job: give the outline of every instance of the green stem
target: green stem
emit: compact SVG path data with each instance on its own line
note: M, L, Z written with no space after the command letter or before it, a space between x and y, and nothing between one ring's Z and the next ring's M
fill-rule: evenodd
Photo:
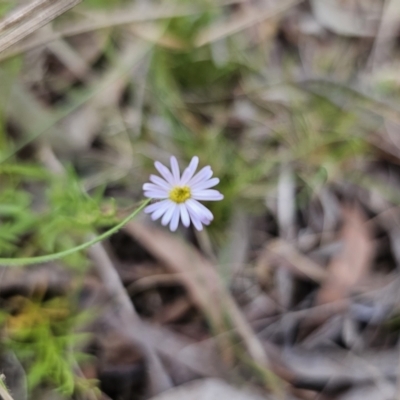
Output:
M89 241L77 246L64 251L47 255L40 256L27 258L0 258L0 266L21 266L33 264L50 262L51 261L62 258L79 251L84 250L97 243L109 237L123 227L127 223L143 210L145 206L149 203L151 199L147 199L138 208L127 217L118 224L112 228L100 235L96 237Z

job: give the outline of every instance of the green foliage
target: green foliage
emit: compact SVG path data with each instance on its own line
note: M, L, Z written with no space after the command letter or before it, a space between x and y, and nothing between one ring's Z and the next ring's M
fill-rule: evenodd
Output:
M74 329L82 323L83 319L87 319L88 316L76 314L66 298L54 298L48 301L32 300L21 297L14 297L11 301L12 314L2 312L1 317L5 337L4 345L13 350L16 355L28 371L27 378L29 391L33 390L39 385L49 384L64 395L69 396L75 392L77 385L82 388L82 384L74 372L77 367L77 359L84 360L88 357L79 353L76 348L83 345L87 339L87 335L74 333Z
M218 188L225 196L224 201L207 204L216 217L208 230L216 247L223 248L227 241L227 229L235 207L239 206L257 215L265 213L265 197L275 190L281 165L290 164L295 175L297 207L304 206L322 185L348 179L358 160L371 152L367 136L377 128L371 121L376 102L335 83L325 87L297 84L305 69L308 77L352 75L351 69L332 68L337 54L344 58L342 45L337 47L335 56L328 42L324 42L313 63L306 53L299 64L300 47L295 51L287 50L297 42L288 36L289 26L279 31L282 37L274 41L263 30L274 29L274 18L268 18L250 29L224 35L199 47L198 40L208 29L237 15L245 16L245 7L234 4L217 7L209 0L177 0L170 2L171 10L177 10L177 16L169 19L155 19L133 27L143 29L163 28L164 37L179 45L171 50L163 41L151 43L143 63L122 73L117 70L125 63L124 42L140 37L130 24L114 27L94 58L100 62L85 76L74 77L68 66L43 63L44 81L28 91L44 102L50 119L39 126L53 127L73 111L80 110L91 99L90 109L100 103L108 115L119 116L122 130L140 120L139 134L133 139L135 158L132 171L137 182L143 182L154 169L150 161L160 154L176 154L183 163L198 155L201 165L210 164L221 182ZM36 128L23 134L16 129L15 135L9 134L7 109L14 83L22 83L22 58L16 57L0 64L0 160L8 160L0 163L0 257L25 258L65 251L87 241L90 234L116 224L116 206L101 190L88 194L82 189L82 178L71 167L65 176L53 176L37 164L23 162L16 155L18 149L42 133ZM73 333L79 321L71 306L61 298L46 302L25 300L15 315L5 311L0 315L6 333L4 345L11 347L25 365L31 391L42 384L51 384L67 396L84 384L75 375L76 362L81 356L73 350L82 338ZM78 27L87 16L90 31L91 12L132 4L131 0L84 0L71 15L71 31L77 16ZM132 91L110 110L107 102L96 101L116 83L123 85L125 79L132 82ZM63 38L86 67L91 63L91 57L86 58L84 40L78 45L79 37ZM64 259L68 265L83 270L88 264L87 258L79 251ZM95 152L98 162L104 149L115 137L101 131L96 138L101 145ZM377 82L382 93L398 98L398 88L382 80ZM122 179L119 183L127 193L140 193L140 188ZM16 4L14 0L0 0L0 16ZM250 115L240 116L236 107L242 99L250 109ZM100 41L103 33L96 30L88 35L95 49L97 33ZM183 16L178 13L181 5L198 11ZM148 75L142 92L141 75L146 68L148 54ZM161 121L162 134L154 128L153 120ZM131 110L130 96L137 97ZM51 102L53 97L62 99L61 103ZM101 119L105 131L111 128ZM274 54L269 55L267 48L274 48ZM95 161L89 168L96 169ZM68 22L69 14L63 20Z
M5 14L9 11L10 11L13 5L14 5L14 1L12 0L0 0L0 16L6 15Z
M46 176L42 169L35 166L20 164L0 164L0 250L0 256L11 256L18 253L21 246L23 238L32 230L38 221L38 217L31 211L32 196L30 192L21 188L25 178L34 179Z
M51 176L39 166L20 163L20 164L0 164L0 174L3 178L0 182L0 249L1 257L8 256L14 261L21 257L31 257L38 254L69 250L78 244L82 245L89 233L93 233L96 229L107 228L112 224L116 226L99 236L101 237L119 229L127 219L115 225L117 221L114 202L104 198L103 189L98 189L91 197L82 189L79 178L71 168L64 176ZM0 311L0 323L3 328L2 345L12 350L23 364L27 372L28 387L31 392L44 385L54 388L67 398L75 393L93 389L93 382L78 377L77 369L80 362L88 361L88 356L76 351L76 347L82 345L87 335L74 333L77 328L89 315L78 314L66 298L56 298L46 301L15 296L11 301L11 305ZM68 264L82 269L86 264L86 257L76 252L65 259ZM128 218L144 207L142 203L142 207L133 212Z
M111 8L116 6L127 2L127 0L84 0L84 5L89 8Z
M0 176L5 177L9 179L14 179L14 182L23 180L48 180L50 177L50 173L42 167L33 164L17 163L2 163L0 166Z
M33 240L34 244L46 253L52 253L62 251L75 246L81 242L87 240L86 236L97 228L105 227L116 223L114 202L111 200L104 203L101 191L97 192L93 198L87 195L80 186L78 179L71 170L67 175L53 180L46 193L48 200L48 209L41 219L41 222L36 231ZM84 265L85 259L79 252L67 257L67 261L73 266Z
M116 223L115 208L113 199L104 201L102 191L98 190L93 197L86 194L80 186L78 178L71 169L66 176L50 178L49 174L40 167L34 165L14 164L1 164L0 169L0 175L5 177L0 185L0 257L19 256L34 256L43 253L51 253L65 250L87 240L87 235L99 228L107 227ZM39 186L45 197L40 199L43 203L40 210L33 210L34 197L24 182L34 180L44 181ZM78 253L69 256L67 260L72 266L85 266L86 259Z
M20 163L0 163L0 257L15 257L30 256L69 248L82 241L88 233L116 222L115 209L113 201L104 201L102 191L98 190L92 197L84 193L76 175L71 169L65 177L50 177L49 173L38 165ZM61 393L68 397L78 390L87 390L92 383L76 376L77 363L86 360L87 356L75 351L76 346L81 345L87 336L73 332L86 316L77 314L65 298L56 298L48 301L32 300L26 298L18 297L12 299L11 309L3 309L0 313L0 322L3 328L2 345L13 351L26 368L29 390L33 391L37 387L45 384L57 389ZM80 254L70 257L67 261L72 265L82 268L86 263L86 259Z
M38 219L29 211L30 199L28 194L21 192L15 192L11 189L0 193L0 218L1 222L0 227L0 254L3 256L10 256L16 253L20 244L20 242L24 235L31 230L35 225Z

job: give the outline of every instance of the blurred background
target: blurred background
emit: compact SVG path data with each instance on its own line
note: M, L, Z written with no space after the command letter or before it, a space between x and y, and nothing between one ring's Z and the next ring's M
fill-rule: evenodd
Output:
M174 234L142 213L110 238L83 251L49 263L0 268L0 395L3 399L222 400L288 399L293 400L388 400L400 397L400 208L400 2L396 0L51 0L0 0L0 258L28 258L68 250L113 227L136 208L143 198L142 186L155 171L154 160L166 163L175 154L183 169L195 155L222 180L217 188L226 196L223 201L207 204L216 218L203 232L181 226Z

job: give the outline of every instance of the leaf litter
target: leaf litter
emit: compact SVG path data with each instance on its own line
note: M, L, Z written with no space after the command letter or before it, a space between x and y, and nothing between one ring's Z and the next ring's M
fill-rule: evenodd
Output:
M122 399L215 398L360 399L392 399L398 395L399 363L399 263L400 257L398 105L398 16L395 2L327 1L280 1L166 2L114 1L89 0L54 20L58 10L77 2L59 0L40 21L36 13L42 1L31 2L35 15L17 19L18 29L2 41L17 42L1 53L0 78L2 85L0 121L0 252L2 257L27 257L64 250L107 228L129 212L141 198L141 187L151 173L155 159L164 163L174 154L185 164L195 155L219 177L223 202L210 205L215 221L202 233L180 227L175 235L166 231L143 215L103 244L55 263L16 269L2 269L0 285L1 366L9 392L16 398L87 398ZM13 14L2 14L4 27L13 22ZM6 12L15 6L4 1ZM19 1L23 11L29 2Z

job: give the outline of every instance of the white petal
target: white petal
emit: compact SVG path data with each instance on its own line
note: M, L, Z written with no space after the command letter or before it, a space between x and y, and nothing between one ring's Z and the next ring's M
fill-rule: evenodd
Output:
M151 218L153 221L158 219L163 215L164 215L167 210L174 205L173 204L170 200L166 200L160 203L160 207L152 213Z
M181 178L181 185L184 185L188 183L189 181L193 176L197 168L199 162L199 158L196 156L194 156L191 161L189 165L184 171Z
M223 199L224 197L219 191L215 190L202 190L200 191L193 191L192 194L192 198L197 200L210 201L218 201Z
M212 178L212 179L205 181L200 182L194 185L192 185L191 189L194 191L202 190L211 188L212 187L217 185L220 181L218 178Z
M170 226L170 230L173 231L171 232L176 231L177 227L178 227L180 214L180 210L178 206L176 206L174 210L174 212L171 219Z
M193 199L189 199L185 204L190 203L187 205L190 205L193 209L197 211L198 214L204 215L206 219L211 220L213 220L214 217L210 210L202 204L196 200Z
M192 199L188 199L185 203L191 215L196 214L201 221L209 220L207 221L210 221L214 219L213 215L210 210L203 205L197 201Z
M161 178L155 175L151 175L150 177L150 181L167 190L170 190L172 186L172 185L168 183L168 182Z
M196 184L203 181L207 180L211 177L213 173L210 166L205 166L207 167L203 167L194 177L189 180L188 185L189 186L191 187Z
M189 214L194 227L199 231L201 231L203 228L203 226L201 222L199 217L189 209L188 210Z
M204 225L210 225L211 221L211 220L206 219L201 221Z
M161 192L165 193L166 197L168 197L168 191L165 189L164 188L152 183L145 183L143 186L143 190L146 191L153 191Z
M174 185L174 180L173 176L168 168L161 163L157 161L154 164L156 168L166 181L172 185Z
M177 210L177 204L173 202L166 212L163 217L161 221L161 223L163 226L167 225L170 221L172 217L175 210L176 208Z
M166 199L168 196L165 191L159 190L160 191L151 190L149 191L145 191L144 194L145 197L156 199Z
M179 204L180 213L182 222L185 227L189 227L190 225L190 219L188 211L185 204L181 203L183 204Z
M180 172L178 162L176 158L177 157L171 156L170 161L172 173L174 180L174 184L179 184L180 178Z
M169 200L162 200L164 201L157 202L148 206L144 209L144 212L148 214L148 213L152 213L158 209L163 203L167 203Z

